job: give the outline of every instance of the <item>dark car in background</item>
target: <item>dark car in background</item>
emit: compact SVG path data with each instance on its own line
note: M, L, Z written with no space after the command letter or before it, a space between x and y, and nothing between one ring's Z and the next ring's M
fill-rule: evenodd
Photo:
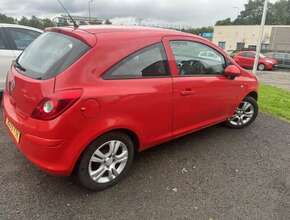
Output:
M266 54L264 55L270 58L276 59L278 62L277 67L280 68L290 68L290 52L286 53L288 52L268 52L263 54Z

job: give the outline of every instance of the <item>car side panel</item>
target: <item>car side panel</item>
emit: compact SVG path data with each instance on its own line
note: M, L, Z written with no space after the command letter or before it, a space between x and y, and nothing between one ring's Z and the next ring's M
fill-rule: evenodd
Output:
M222 75L208 75L198 76L194 75L190 76L180 76L172 50L170 46L170 40L183 40L201 43L210 47L216 50L231 62L233 61L222 51L217 48L206 40L195 39L194 37L167 37L163 39L167 51L174 77L174 91L173 89L174 97L174 116L173 123L174 121L173 132L174 136L177 136L215 124L225 120L232 115L233 111L239 103L239 98L243 93L244 87L242 84L242 78L238 77L232 80ZM181 93L185 91L189 91L193 93L185 96Z
M0 27L0 34L4 42L6 49L0 49L0 90L3 90L5 86L5 81L7 73L12 62L15 58L15 56L12 49L11 50L11 45L10 45L3 28Z
M110 80L104 80L101 75L113 65L119 62L121 59L138 50L161 41L161 37L157 38L131 39L132 41L120 38L120 41L111 43L99 36L97 45L93 48L77 62L56 77L55 87L55 91L77 88L84 88L82 97L78 106L78 111L82 116L82 121L76 121L73 127L78 126L80 122L85 125L83 129L73 133L71 141L74 149L72 166L76 161L81 153L87 146L92 141L104 133L117 129L126 129L135 133L139 140L139 150L141 151L155 145L171 139L172 135L172 76L157 78ZM81 111L84 106L86 111ZM111 38L107 34L106 38ZM73 116L70 118L79 118ZM110 51L109 55L107 51Z

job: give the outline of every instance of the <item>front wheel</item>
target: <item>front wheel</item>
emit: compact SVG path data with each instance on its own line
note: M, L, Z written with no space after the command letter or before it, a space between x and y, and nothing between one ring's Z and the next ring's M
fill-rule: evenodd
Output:
M99 191L107 188L117 183L125 176L131 165L133 161L134 153L134 146L132 141L128 135L118 132L111 132L100 137L91 144L90 144L86 150L83 154L79 162L76 172L77 178L80 183L85 187L91 190L95 191Z
M243 128L250 125L250 124L254 122L258 114L258 106L257 101L253 98L248 96L242 101L235 111L234 115L231 117L226 121L226 125L231 128L235 128L238 129Z

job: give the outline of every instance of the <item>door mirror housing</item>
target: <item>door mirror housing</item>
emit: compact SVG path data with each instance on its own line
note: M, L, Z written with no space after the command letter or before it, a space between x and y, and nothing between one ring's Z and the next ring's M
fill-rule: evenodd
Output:
M224 72L224 75L229 78L232 79L241 75L241 71L240 70L237 66L233 65L228 65L230 66L227 66Z

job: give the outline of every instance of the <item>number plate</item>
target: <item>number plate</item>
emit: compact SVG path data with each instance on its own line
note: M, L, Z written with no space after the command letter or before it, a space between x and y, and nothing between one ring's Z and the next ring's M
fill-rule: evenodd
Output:
M17 143L19 143L21 134L19 130L10 122L8 118L7 117L5 123L8 128L15 139Z

